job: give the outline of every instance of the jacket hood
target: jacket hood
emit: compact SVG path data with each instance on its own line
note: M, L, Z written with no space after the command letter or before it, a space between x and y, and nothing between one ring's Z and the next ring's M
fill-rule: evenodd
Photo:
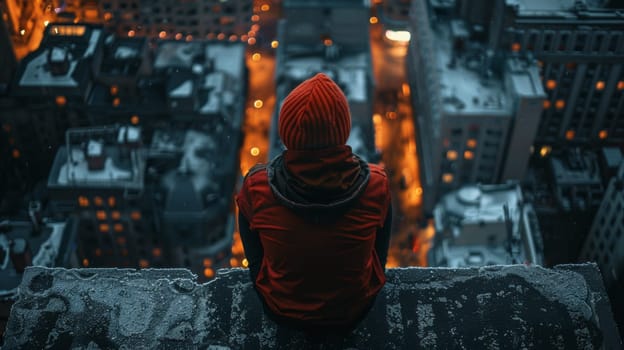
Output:
M367 163L351 152L350 146L342 145L320 150L300 151L287 150L270 162L267 167L268 180L272 191L280 203L293 210L304 213L308 216L317 218L321 216L331 217L339 215L365 190L370 178L370 171Z

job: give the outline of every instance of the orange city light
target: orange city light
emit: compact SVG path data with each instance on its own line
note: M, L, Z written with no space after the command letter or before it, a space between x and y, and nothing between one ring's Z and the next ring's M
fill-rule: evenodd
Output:
M141 259L140 258L139 263L140 268L145 268L149 267L149 261L145 259Z
M20 158L21 154L19 150L15 149L12 152L12 156L15 160L16 159Z
M270 5L268 4L263 4L260 9L262 10L260 11L266 12L270 10Z
M137 221L141 219L141 212L139 211L132 211L130 215L132 220Z
M258 147L252 147L250 150L250 154L253 156L258 156L260 153L260 151Z
M166 38L167 34L167 32L165 31L160 31L159 34L159 38L162 39Z
M252 56L252 61L257 62L261 60L261 54L259 53L254 53Z
M65 106L67 101L65 96L56 96L55 101L57 105L58 106L60 107Z
M552 90L556 88L557 84L557 82L556 81L551 79L546 81L546 87L548 90Z
M573 130L567 130L565 134L566 139L569 140L573 140L575 136L575 131Z
M468 139L466 143L467 147L471 148L475 148L477 145L477 140L475 139Z
M102 197L98 196L95 196L94 199L94 204L97 206L101 206L103 205L103 201Z
M565 101L563 100L557 100L555 104L555 107L558 109L563 109L565 106Z
M447 159L453 161L457 159L458 157L458 152L454 150L449 150L448 152L447 150L446 157Z
M520 51L521 47L522 46L518 43L516 42L511 45L511 49L513 52L517 52Z
M601 140L603 140L607 138L608 137L608 133L607 130L601 130L598 135Z
M617 89L620 90L624 90L624 81L619 81L617 84Z
M271 47L275 49L276 48L279 46L279 41L275 40L274 39L271 43Z
M466 160L470 160L474 159L474 152L470 151L471 150L466 150L464 153L464 157Z
M597 81L595 85L596 90L600 91L604 89L605 87L605 82L603 81Z
M323 40L323 44L326 46L330 46L333 45L333 41L331 39L327 38Z
M212 268L208 267L206 267L203 272L205 277L208 278L213 278L214 276L214 270Z
M83 196L79 196L78 199L78 203L80 207L85 207L89 206L89 199L87 197Z
M448 173L444 173L446 174L443 174L442 179L444 183L450 183L452 182L454 178L453 174Z
M378 18L376 16L372 16L371 18L370 16L369 22L370 24L374 24L378 23Z
M107 216L107 215L106 211L102 210L98 210L97 212L96 210L96 216L98 220L106 220Z
M120 220L120 218L121 216L119 211L116 210L111 213L111 218L114 220Z
M130 119L131 124L136 125L138 125L140 121L140 119L138 115L133 115Z
M263 101L259 99L258 99L254 101L254 107L257 109L259 109L263 107Z
M544 100L543 103L543 108L545 109L549 109L551 106L551 101L549 100Z

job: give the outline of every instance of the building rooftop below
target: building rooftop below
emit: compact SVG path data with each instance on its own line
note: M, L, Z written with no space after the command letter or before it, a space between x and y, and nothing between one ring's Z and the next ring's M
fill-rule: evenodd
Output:
M620 348L621 344L598 269L592 264L555 266L552 270L536 266L517 265L459 269L435 268L410 268L388 269L386 283L369 314L353 332L343 337L329 336L314 338L274 323L263 314L262 308L245 269L221 269L214 280L201 285L196 283L196 276L184 269L54 269L35 267L26 270L17 300L12 309L4 340L5 348L89 348L179 348L235 349L242 348L308 348L313 344L322 348L384 348L388 349L411 348L502 349L513 348L559 349L578 348Z

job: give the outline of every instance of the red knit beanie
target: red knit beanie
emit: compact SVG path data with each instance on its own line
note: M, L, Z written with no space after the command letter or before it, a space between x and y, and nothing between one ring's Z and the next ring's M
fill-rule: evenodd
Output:
M351 121L348 103L344 94L338 85L322 72L300 84L285 98L280 111L278 125L279 135L287 149L294 150L311 150L346 144L351 129Z

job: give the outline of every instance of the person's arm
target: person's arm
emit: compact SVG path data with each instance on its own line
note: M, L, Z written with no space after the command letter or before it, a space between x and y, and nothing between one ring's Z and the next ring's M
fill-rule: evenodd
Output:
M385 268L388 252L391 233L392 217L392 206L393 205L389 204L388 209L384 223L382 227L378 229L376 236L375 243L375 250L378 256L382 266Z
M250 272L250 278L255 285L255 283L263 257L263 248L258 233L251 230L249 222L243 214L239 212L238 219L240 235L248 265Z

